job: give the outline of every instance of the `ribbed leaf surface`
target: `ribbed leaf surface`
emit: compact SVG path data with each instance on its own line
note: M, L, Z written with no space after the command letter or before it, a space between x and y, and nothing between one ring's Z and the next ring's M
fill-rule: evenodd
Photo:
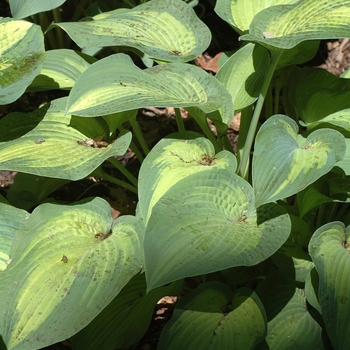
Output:
M230 94L219 81L198 67L183 63L175 63L160 65L148 69L142 70L135 65L129 56L122 54L116 54L100 60L88 68L81 76L71 91L67 105L67 113L83 116L105 115L149 106L168 107L198 107L207 113L218 110L221 106L224 110L222 117L223 123L229 123L233 115L233 108Z
M275 115L268 119L261 127L256 137L252 168L253 185L256 198L256 205L258 206L264 203L275 201L279 199L285 198L300 191L331 170L334 165L344 157L346 148L345 140L342 134L332 129L323 129L317 130L312 133L305 139L298 135L298 125L290 118L283 115Z
M322 316L329 336L335 349L346 349L350 343L350 325L349 321L350 305L350 226L346 227L342 222L332 222L323 226L316 230L310 241L309 248L309 252L315 264L319 277L319 282L318 297L322 312Z
M12 260L7 269L0 274L0 283L2 287L2 297L0 301L0 332L9 349L37 349L71 337L90 322L103 308L107 306L132 277L140 271L143 262L138 235L143 236L143 228L135 217L124 216L116 220L112 219L110 205L99 197L87 203L71 206L60 206L47 203L36 208L24 225L20 227L12 243L10 255Z
M240 288L232 295L231 291L227 286L220 282L208 282L201 285L194 291L183 297L177 304L174 313L172 317L163 330L159 341L158 350L194 349L202 350L213 349L251 349L263 339L266 333L266 318L265 311L261 302L256 294L251 290L247 288Z
M131 133L125 134L106 147L92 147L94 141L74 128L75 122L71 115L65 115L64 111L66 103L66 98L62 98L51 102L51 103L28 115L24 113L11 113L0 121L0 150L2 158L0 165L0 169L9 170L9 169L42 176L75 180L80 179L88 175L94 170L106 159L112 156L124 154L131 141ZM90 122L95 137L101 137L105 136L105 130L95 119Z
M71 38L82 48L116 46L129 46L137 49L155 59L163 61L190 61L200 55L210 44L211 34L207 26L200 20L191 7L181 0L153 0L130 9L119 9L95 16L92 21L59 23L51 26L58 26L66 31Z

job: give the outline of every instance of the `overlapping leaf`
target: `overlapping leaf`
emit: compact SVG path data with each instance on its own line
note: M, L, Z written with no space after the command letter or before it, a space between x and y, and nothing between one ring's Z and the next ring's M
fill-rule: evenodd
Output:
M350 226L346 227L342 222L331 222L319 228L312 237L309 244L309 252L315 264L319 277L319 282L318 297L322 312L322 316L329 336L335 349L342 349L347 347L350 342L350 325L348 316L350 311Z
M278 271L267 277L257 288L256 292L265 307L268 323L268 329L266 339L268 345L268 349L274 350L281 349L311 349L319 350L324 349L321 334L322 328L309 312L306 302L305 292L301 289L295 287L295 282L283 277Z
M28 88L27 91L37 91L57 89L68 89L72 88L79 77L90 65L95 59L89 56L71 50L63 49L51 50L46 52L46 54L42 69L39 74L34 80Z
M63 4L67 0L44 0L46 1L38 0L31 0L30 2L25 0L9 0L12 16L17 19L21 19L37 13L51 10Z
M7 104L12 102L19 98L34 78L40 72L45 55L43 34L39 26L25 21L15 20L8 18L0 18L0 104Z
M142 240L143 224L134 217L124 216L116 220L112 219L110 206L106 201L97 198L83 204L71 206L62 206L45 204L35 209L29 218L18 230L11 247L10 256L12 260L7 269L0 274L0 282L2 287L0 332L9 349L37 349L70 337L89 323L118 293L134 275L140 271L143 261L139 235Z
M273 254L286 240L290 232L290 221L288 216L281 207L275 204L268 204L256 210L253 191L250 185L242 178L225 169L213 168L209 171L201 171L185 177L173 185L158 201L153 207L151 215L147 223L144 243L146 279L149 290L166 283L182 278L216 271L236 266L249 266L257 264Z
M95 16L92 21L59 23L51 26L58 26L66 31L71 38L82 48L114 46L129 46L137 49L154 59L165 61L189 61L200 55L209 45L211 38L211 34L208 28L196 15L193 9L187 4L180 0L153 0L130 9L119 9Z
M224 20L230 24L235 30L241 34L247 31L255 15L261 11L269 7L277 5L286 4L291 4L297 1L295 0L254 0L256 1L237 0L233 1L229 0L217 0L215 8L216 13Z
M252 171L254 192L256 196L256 205L258 206L264 203L275 201L279 199L287 197L300 191L319 178L331 170L334 165L344 157L346 146L344 136L337 131L330 129L323 129L317 130L312 133L305 139L298 135L298 126L293 120L283 115L275 115L267 120L260 129L256 137Z
M266 333L266 317L264 307L256 294L247 288L238 289L234 294L227 286L220 282L208 282L200 285L195 291L188 294L177 303L174 313L172 317L163 330L159 341L158 350L193 349L251 349L263 339Z
M22 222L28 218L29 214L25 211L11 206L6 204L0 203L0 272L6 269L7 266L10 261L9 253L13 238Z
M137 274L129 282L106 308L86 327L74 336L72 340L76 350L111 350L124 348L136 344L146 332L151 322L155 305L162 297L170 295L177 295L181 292L183 285L182 281L175 282L167 286L160 287L146 294L146 283L144 274Z
M215 154L214 148L210 141L195 133L187 133L187 138L181 139L167 138L160 141L152 150L144 161L141 167L139 177L139 207L140 213L146 223L147 223L153 207L162 196L174 185L179 181L187 176L204 171L210 171L214 168L219 169L228 169L233 173L235 172L237 163L236 158L230 153L225 151ZM173 134L179 137L182 134Z
M252 104L258 98L263 80L267 72L269 65L269 58L268 51L262 47L251 44L247 44L230 57L221 68L216 76L217 79L224 85L231 95L235 111L238 111Z
M320 2L313 0L301 0L289 5L281 5L269 7L257 14L253 19L249 27L249 33L240 37L240 40L244 40L257 42L271 49L290 49L302 42L307 40L324 39L333 39L348 37L348 18L350 14L350 0L337 0Z
M51 103L28 115L23 113L14 113L8 115L0 121L0 147L1 157L0 169L9 170L9 169L42 176L75 180L80 179L88 175L94 170L106 159L112 156L124 154L131 141L131 133L125 134L106 147L93 147L93 137L105 137L106 129L95 119L91 119L91 123L85 126L85 132L90 131L90 135L83 134L74 128L75 122L71 115L65 115L64 111L66 103L66 98L62 98L51 102Z
M180 63L165 64L142 70L133 63L130 57L124 54L116 54L100 60L88 68L81 76L71 91L67 105L67 113L83 116L105 115L140 108L147 106L198 107L207 113L214 111L222 107L225 111L221 121L228 124L231 120L233 115L233 107L230 95L219 81L201 69L192 65Z

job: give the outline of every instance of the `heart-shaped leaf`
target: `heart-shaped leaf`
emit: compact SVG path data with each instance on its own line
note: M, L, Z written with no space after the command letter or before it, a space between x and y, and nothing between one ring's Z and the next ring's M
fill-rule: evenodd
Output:
M293 4L287 5L280 5L269 7L258 13L253 19L249 27L249 33L240 37L240 40L244 40L257 42L272 50L279 49L290 49L302 42L307 40L324 39L333 39L348 37L348 19L350 15L350 0L337 0L320 2L316 0L304 0L300 1L293 1Z
M91 64L97 60L90 56L70 50L64 49L60 49L58 50L51 50L46 52L46 54L42 69L37 77L33 81L27 90L27 92L57 89L71 89L79 77Z
M286 240L290 232L290 222L288 214L279 206L275 204L264 205L256 211L253 190L247 181L225 169L214 168L209 171L201 171L185 177L173 185L158 201L154 206L146 228L144 244L145 258L145 267L148 290L181 278L212 272L236 266L252 266L264 260L273 254Z
M29 2L25 0L9 0L12 16L17 19L24 18L37 13L51 10L63 4L67 0L44 0L46 1L38 0L32 0Z
M298 0L263 0L255 1L237 0L233 1L229 0L217 0L215 8L215 12L224 20L230 24L238 33L242 34L243 32L247 32L250 25L255 15L261 11L269 7L275 6L281 4L291 4L296 2Z
M9 18L0 18L0 104L8 104L15 101L20 97L31 82L39 73L41 69L45 54L43 33L38 25L32 24L26 21L16 20Z
M256 205L258 206L264 203L272 202L292 195L300 191L331 170L334 165L344 157L346 147L345 140L342 134L332 129L323 129L317 130L312 133L305 139L298 135L298 125L290 118L283 115L275 115L268 119L261 127L256 137L252 168L253 185L256 198Z
M101 137L105 136L106 131L96 118L92 119L89 126L94 134L88 137L74 128L76 119L70 115L65 115L64 111L67 99L63 98L54 101L32 113L13 113L8 115L0 121L0 150L2 158L0 165L0 169L14 170L36 175L64 179L77 180L85 177L98 167L104 160L112 156L124 154L131 141L131 133L127 133L105 147L94 147L94 141L91 137Z
M116 46L129 46L137 49L154 59L165 61L190 61L200 55L210 45L211 34L207 26L197 16L191 6L180 0L153 0L130 9L119 9L97 15L90 21L59 23L55 24L50 27L58 26L67 32L70 37L82 48Z
M20 225L28 218L29 214L25 211L6 204L0 203L0 273L5 270L10 261L9 258L10 250L13 238L17 231Z
M37 349L70 337L89 323L103 308L107 306L132 277L139 272L143 263L143 257L140 245L139 234L142 238L144 228L141 221L132 216L125 216L112 220L110 205L99 197L89 202L72 206L64 206L45 204L37 207L15 235L11 248L10 256L12 260L7 269L0 274L0 283L2 287L0 331L7 346L12 349Z
M268 52L265 48L251 44L247 44L230 57L220 69L216 77L226 88L232 96L232 100L235 110L238 111L252 104L258 98L263 80L267 72L269 65L269 56Z
M319 282L318 297L322 312L322 316L329 336L335 349L343 349L347 348L350 341L350 325L349 321L350 303L350 225L346 229L344 224L340 222L332 222L323 226L316 230L309 243L309 252L315 264L319 277Z
M70 93L67 104L67 113L83 116L105 115L149 106L168 107L198 107L207 113L217 110L221 107L225 110L222 119L224 123L229 123L233 115L233 108L230 94L218 80L201 69L192 65L180 63L165 64L142 70L136 66L128 55L122 54L116 54L100 60L89 67L80 77Z
M251 290L247 288L240 288L233 294L228 286L220 282L208 282L201 285L194 291L184 296L176 305L173 316L164 328L159 339L158 350L197 349L253 349L258 343L264 339L266 332L266 317L264 307L256 294Z
M236 169L237 162L235 157L229 151L222 151L215 155L214 148L210 141L195 133L187 133L185 139L173 139L175 135L181 138L181 134L175 134L158 142L153 148L144 161L141 167L139 175L139 209L145 223L147 223L153 207L162 196L174 185L184 177L204 171L210 171L213 169L228 169L234 173Z

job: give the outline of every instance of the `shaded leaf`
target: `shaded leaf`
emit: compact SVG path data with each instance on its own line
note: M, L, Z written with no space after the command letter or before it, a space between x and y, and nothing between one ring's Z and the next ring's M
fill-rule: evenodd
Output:
M266 333L266 316L262 303L254 292L247 288L240 288L233 295L229 288L224 284L220 282L208 282L201 285L194 291L186 295L177 303L172 317L163 330L158 345L157 350L168 350L184 348L189 349L251 349L263 339Z
M139 274L134 276L108 306L86 327L73 337L74 349L79 350L91 350L96 349L111 350L123 348L130 346L138 342L146 332L150 324L156 303L163 297L167 295L176 295L181 292L183 282L179 281L168 286L162 286L146 294L146 283L144 274Z
M350 325L348 316L350 311L350 225L346 229L344 224L340 222L332 222L323 226L316 230L309 243L309 252L314 262L319 278L318 298L327 332L335 349L340 349L346 348L350 342Z
M268 345L268 349L274 350L281 349L316 349L324 349L321 336L322 328L309 312L307 307L305 293L302 289L296 288L294 281L286 279L278 271L271 274L257 287L256 292L265 307L268 323L268 331L265 339Z

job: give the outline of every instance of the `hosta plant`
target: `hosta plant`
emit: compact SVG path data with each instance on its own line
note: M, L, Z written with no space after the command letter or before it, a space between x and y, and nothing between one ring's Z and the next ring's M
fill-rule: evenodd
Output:
M13 17L0 18L0 102L4 105L14 102L23 94L47 90L65 90L67 96L53 100L31 113L11 112L0 119L0 169L16 171L14 184L0 203L0 336L7 349L38 349L71 337L74 349L118 349L136 344L147 331L156 302L165 295L181 295L172 317L161 333L157 349L346 349L350 341L350 210L350 81L346 77L336 77L324 70L302 66L317 53L320 40L341 38L349 36L350 1L284 0L216 0L217 21L226 21L239 35L239 50L222 54L219 61L220 70L214 77L191 62L209 47L211 32L192 9L198 2L189 3L179 0L124 1L125 6L105 12L97 3L91 4L86 20L57 22L42 30L33 15L60 7L65 1L28 2L21 0L9 0ZM82 179L90 175L105 179L138 195L136 214L112 218L110 205L103 198L95 197L64 205L47 196L68 182ZM137 120L138 109L148 106L175 107L178 131L162 139L153 147L144 138ZM137 178L117 160L130 146L137 156L140 166ZM228 126L236 112L241 114L239 141L235 153L227 137ZM44 38L55 33L69 46L45 51ZM186 109L202 131L186 130L179 107ZM120 178L112 177L105 168L107 161L122 173ZM209 118L215 126L215 134L208 124ZM194 276L197 284L189 283Z

